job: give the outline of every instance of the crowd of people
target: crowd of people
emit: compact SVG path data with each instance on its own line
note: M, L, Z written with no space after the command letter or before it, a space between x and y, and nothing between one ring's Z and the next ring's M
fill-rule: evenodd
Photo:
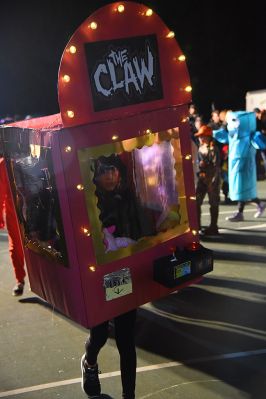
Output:
M244 221L243 213L246 202L250 201L258 206L254 216L256 218L261 217L266 209L266 203L257 197L257 172L256 155L260 154L264 164L264 174L266 175L266 111L255 108L253 112L222 110L213 110L209 121L205 122L194 104L190 104L188 118L190 126L194 160L198 222L200 233L206 235L215 235L219 233L217 221L219 212L220 194L222 190L225 204L238 203L238 210L231 216L225 219L231 222ZM204 230L201 225L201 206L207 193L210 206L210 225Z

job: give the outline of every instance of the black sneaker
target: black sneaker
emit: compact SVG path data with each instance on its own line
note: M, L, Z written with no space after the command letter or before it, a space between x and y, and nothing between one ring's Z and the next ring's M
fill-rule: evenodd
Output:
M101 389L101 387L99 379L99 375L98 364L94 367L88 367L86 359L86 355L84 354L81 359L81 363L82 379L81 384L83 391L87 394L90 399L100 397Z
M18 282L14 287L12 293L13 296L21 296L23 294L25 282Z
M218 227L216 226L210 226L206 228L203 233L204 236L208 236L217 235L219 234Z

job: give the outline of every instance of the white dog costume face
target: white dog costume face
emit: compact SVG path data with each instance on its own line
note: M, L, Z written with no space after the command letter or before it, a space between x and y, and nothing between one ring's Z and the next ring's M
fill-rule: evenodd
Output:
M228 113L227 111L226 118L227 124L227 128L229 132L231 131L235 131L239 128L240 124L240 121L236 114L233 112L229 111Z

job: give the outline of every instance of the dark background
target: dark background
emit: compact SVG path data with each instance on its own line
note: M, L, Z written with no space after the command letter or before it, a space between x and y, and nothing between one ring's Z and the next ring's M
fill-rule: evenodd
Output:
M248 6L243 6L244 2L232 1L215 2L203 1L158 0L150 1L145 0L141 2L153 9L163 20L170 29L175 31L177 41L186 56L193 89L193 101L208 120L211 110L212 102L216 108L245 109L245 92L252 90L266 89L266 41L265 8L262 2L256 1L248 2ZM60 0L45 0L41 1L23 0L1 0L0 19L0 116L19 114L22 118L26 115L47 115L59 112L57 100L57 77L61 56L69 39L82 22L96 9L112 1Z

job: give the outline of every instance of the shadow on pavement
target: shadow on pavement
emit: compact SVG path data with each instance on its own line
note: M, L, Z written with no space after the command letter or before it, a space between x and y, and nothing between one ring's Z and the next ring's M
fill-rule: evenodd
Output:
M265 399L266 379L266 356L238 357L227 360L222 357L214 361L191 362L191 359L205 358L211 356L262 349L265 350L266 333L265 302L257 300L252 301L222 294L210 292L198 286L193 286L154 302L149 306L139 309L136 341L138 347L166 358L172 361L178 361L209 376L216 378L249 394L250 398ZM185 373L186 368L178 368L177 373ZM243 288L249 288L247 282ZM254 285L249 290L254 291ZM184 375L184 379L188 378Z

